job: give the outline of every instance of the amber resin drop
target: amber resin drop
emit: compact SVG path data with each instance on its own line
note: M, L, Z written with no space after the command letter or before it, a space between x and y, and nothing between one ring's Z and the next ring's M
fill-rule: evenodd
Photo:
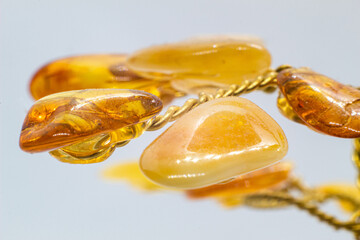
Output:
M30 85L30 91L35 100L51 94L65 91L86 89L99 88L107 88L130 89L142 90L153 94L161 98L166 103L171 101L178 93L171 87L169 82L161 82L143 78L128 69L124 64L127 57L125 54L102 54L97 55L86 55L70 57L56 60L51 62L39 69L32 79Z
M22 129L20 139L20 146L24 151L31 152L35 152L46 151L67 146L73 144L79 144L83 141L90 141L95 137L107 133L131 126L144 121L156 115L162 108L162 101L155 96L147 92L132 90L110 89L91 89L89 90L80 90L64 92L50 95L35 102L26 117ZM96 139L101 143L100 139Z
M172 80L173 86L183 91L190 93L198 92L204 88L225 87L231 84L240 84L244 79L252 80L269 68L271 63L271 57L268 51L259 41L252 38L248 38L232 36L214 36L212 37L194 39L175 43L153 46L139 51L129 56L126 65L132 70L143 77L164 80Z
M215 197L220 198L233 197L234 195L238 195L249 194L257 192L261 190L273 188L289 179L292 168L292 164L288 162L280 162L271 166L242 175L229 182L217 184L202 188L191 190L186 190L187 197L194 198Z
M140 160L140 166L144 174L155 183L169 187L187 189L198 188L218 183L257 169L265 167L281 159L287 153L287 140L281 128L272 118L256 105L248 100L236 97L230 97L211 101L199 106L182 117L178 120L149 146L144 151Z
M283 94L292 108L303 121L310 127L320 132L337 137L350 138L360 138L360 90L340 83L330 78L305 68L298 69L288 69L281 72L278 76L278 84Z

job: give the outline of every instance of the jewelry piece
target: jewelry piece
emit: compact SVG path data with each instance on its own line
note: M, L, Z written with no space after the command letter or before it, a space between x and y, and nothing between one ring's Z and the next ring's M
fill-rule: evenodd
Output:
M360 89L347 86L307 68L294 68L286 64L271 70L271 57L269 52L258 39L229 36L219 36L184 41L177 43L156 46L141 50L130 55L93 55L73 57L57 60L41 68L31 80L30 91L35 99L39 99L30 110L24 122L20 138L20 147L25 151L31 152L50 151L51 155L63 162L82 164L101 162L108 158L116 147L121 147L144 132L158 130L170 122L177 121L146 148L140 159L140 166L132 164L114 167L103 174L110 178L127 179L130 183L149 191L158 190L182 189L189 198L194 199L206 197L214 198L224 206L231 207L242 205L259 208L274 208L292 205L307 212L337 229L346 229L360 237L360 190L352 185L328 184L312 188L306 187L292 173L292 164L285 162L276 163L286 155L287 149L286 136L278 124L266 113L253 103L237 96L256 90L272 93L279 87L278 108L283 115L314 130L331 136L356 139L353 158L360 173ZM342 222L320 210L320 205L331 199L338 202L343 209L354 215L350 221ZM169 106L163 115L158 115L164 105L169 104L174 98L194 93L199 95L197 99L188 98L182 107Z

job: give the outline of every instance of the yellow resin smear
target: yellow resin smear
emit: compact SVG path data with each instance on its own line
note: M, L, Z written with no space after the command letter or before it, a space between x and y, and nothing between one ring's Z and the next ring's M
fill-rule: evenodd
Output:
M235 97L228 97L211 101L203 104L183 116L146 148L143 153L140 160L140 166L144 174L155 183L172 188L190 189L199 188L218 183L249 172L272 164L282 159L287 152L288 147L286 138L282 129L272 118L256 105L247 99Z
M169 82L161 82L143 78L128 69L124 64L127 57L125 54L99 54L97 55L82 55L59 59L51 62L39 69L32 79L30 85L30 91L32 95L36 100L48 95L60 92L67 91L84 89L103 88L134 89L146 91L159 97L163 102L168 103L179 94L171 87Z
M128 182L130 185L138 189L146 191L154 191L164 189L164 188L160 186L155 184L146 178L140 170L138 162L128 162L126 163L122 163L115 165L109 167L104 170L103 173L104 178L111 180L120 180Z
M271 56L267 49L258 41L248 37L228 36L216 36L204 38L200 38L174 43L154 46L138 51L128 57L126 65L129 69L141 76L147 78L163 80L172 80L173 87L185 92L190 93L199 92L203 88L209 89L210 88L225 87L231 84L240 84L245 80L250 80L254 79L269 68L271 64Z

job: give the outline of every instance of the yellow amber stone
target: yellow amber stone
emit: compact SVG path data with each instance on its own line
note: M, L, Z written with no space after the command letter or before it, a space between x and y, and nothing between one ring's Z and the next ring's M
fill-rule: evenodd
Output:
M338 137L349 138L360 138L360 90L340 83L330 78L305 68L289 69L280 72L277 78L279 87L286 98L289 104L301 119L310 127L322 133Z
M224 198L231 197L235 195L239 195L255 193L262 190L267 189L273 188L283 183L289 179L292 168L292 164L288 162L280 162L262 169L257 170L237 177L233 180L229 182L212 185L204 188L195 189L186 191L187 196L191 198L198 198L211 197Z
M99 88L137 89L151 93L157 96L166 103L170 102L178 93L171 87L169 82L161 82L143 78L128 69L124 64L127 57L125 54L114 54L100 55L86 55L70 57L56 60L51 62L39 69L32 79L30 85L30 91L35 100L51 94L65 91L86 89Z
M140 166L144 174L157 184L169 187L187 189L191 189L203 187L221 182L257 169L265 167L282 159L288 148L285 135L281 128L272 118L256 105L247 99L235 97L229 97L210 101L199 106L182 117L147 147L140 158Z
M145 128L145 121L140 123L125 127L119 129L108 133L101 134L86 140L79 142L73 144L62 148L51 151L50 154L54 157L63 162L75 164L84 164L95 163L100 162L105 160L112 154L115 149L116 145L127 140L133 139L138 137L144 132Z
M31 152L35 152L46 151L63 147L85 141L92 141L91 139L99 135L103 136L114 131L143 122L157 114L162 108L162 101L155 96L146 92L134 90L110 89L90 89L88 90L78 90L59 93L50 95L35 102L25 118L20 137L20 146L24 151ZM103 144L101 140L99 144Z
M238 84L247 79L252 80L269 68L271 64L271 56L267 49L257 40L242 37L228 36L218 36L191 40L168 44L154 46L141 50L129 56L126 65L133 71L139 75L147 78L163 80L176 80L173 86L181 88L179 90L191 93L196 92L203 87L207 88L212 87L225 87L231 84ZM190 80L197 80L195 84ZM183 83L180 80L186 79Z
M152 182L146 178L140 170L138 162L128 162L126 163L122 163L115 165L109 167L104 170L102 175L105 179L114 180L120 180L128 182L130 185L140 190L149 191L155 191L164 189L164 188L157 185Z
M341 184L337 183L335 184L329 184L321 186L317 188L318 191L324 194L334 198L339 201L340 206L345 212L352 213L360 209L360 193L359 189L355 186L351 184Z

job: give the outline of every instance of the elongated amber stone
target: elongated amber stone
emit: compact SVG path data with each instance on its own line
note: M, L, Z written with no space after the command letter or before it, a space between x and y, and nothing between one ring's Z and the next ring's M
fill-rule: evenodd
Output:
M155 184L146 178L141 171L138 162L126 162L128 163L123 163L111 166L107 168L103 171L103 176L105 179L114 180L120 180L128 182L130 185L140 190L149 191L155 191L165 189L165 188Z
M143 78L128 69L124 64L127 57L125 54L114 54L102 55L86 55L70 57L56 60L51 62L39 69L32 79L30 85L30 91L35 100L51 94L65 91L86 89L99 88L138 89L154 94L167 103L171 101L178 93L171 87L169 82L161 82Z
M218 183L248 172L267 166L281 159L287 153L287 140L281 128L274 120L255 104L246 99L235 97L214 100L201 105L183 116L146 148L140 159L140 166L144 174L157 184L169 187L187 189L199 188Z
M251 172L237 177L233 180L229 182L225 183L212 185L204 188L195 189L186 191L187 196L191 198L218 197L224 198L229 197L236 195L250 194L257 192L261 190L272 188L278 185L283 183L288 180L292 169L292 164L288 162L280 162L262 169Z
M270 54L264 46L257 40L242 37L226 36L218 36L205 38L189 40L176 43L154 46L138 51L128 57L126 65L133 71L139 75L148 78L163 80L171 80L176 81L173 86L180 88L179 90L191 93L205 87L225 87L231 84L238 84L247 79L251 80L269 68L271 63L271 58ZM195 84L190 80L197 80ZM184 79L184 83L180 81Z
M330 78L305 68L291 69L282 71L278 76L278 84L283 94L292 108L303 121L311 128L328 135L345 138L360 138L360 91L355 88L341 84Z
M80 90L64 92L50 95L37 101L28 112L23 125L20 138L20 146L24 151L31 152L35 152L46 151L63 147L83 141L86 141L96 136L118 130L125 127L131 126L144 121L152 117L162 109L162 101L155 96L146 92L134 90L108 89L92 89L88 90Z

